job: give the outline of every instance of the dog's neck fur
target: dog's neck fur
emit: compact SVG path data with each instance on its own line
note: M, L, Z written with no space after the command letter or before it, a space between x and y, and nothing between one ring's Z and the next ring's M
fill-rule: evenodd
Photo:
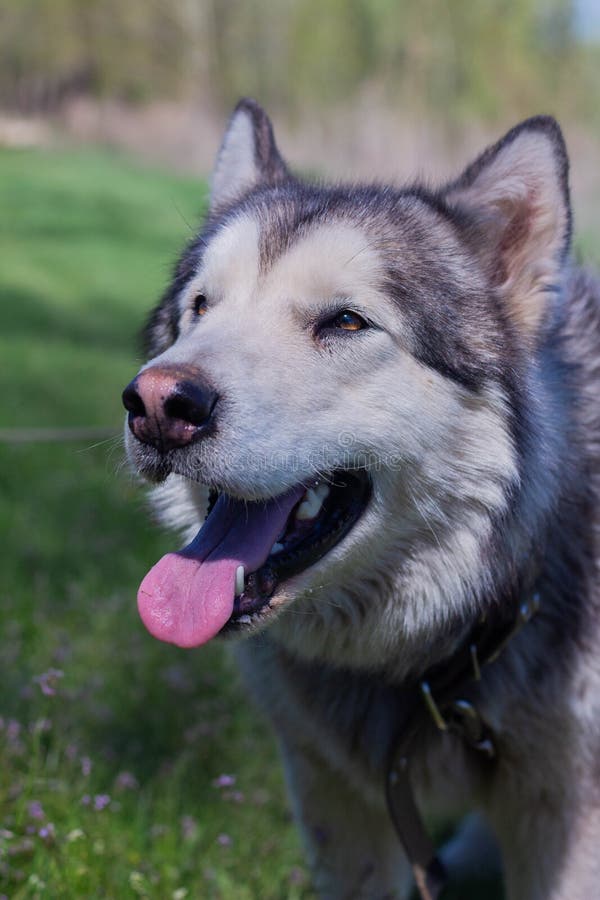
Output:
M320 661L304 661L268 634L261 634L249 641L244 653L259 658L266 654L277 667L284 684L278 681L278 692L298 711L304 709L329 738L333 745L350 754L352 760L375 784L382 781L393 747L402 736L413 712L420 679L436 664L452 663L455 654L461 652L475 622L461 620L419 646L420 665L408 673L404 667L389 666L371 671L347 668ZM544 692L544 680L552 687L565 669L585 626L581 618L581 608L572 599L570 592L562 592L555 583L560 570L583 572L585 554L571 561L564 555L554 555L558 549L553 540L547 546L554 559L545 561L543 571L533 584L527 583L527 595L539 590L542 604L541 613L507 644L499 658L487 667L480 682L466 681L461 697L472 701L501 744L511 731L511 709L504 707L504 698L519 693L526 707L532 684L536 693ZM437 740L435 727L425 714L419 743ZM542 654L547 652L549 630L556 657L555 666L550 670ZM510 605L516 612L515 597L496 596L490 605ZM506 692L506 680L513 682L513 691ZM571 582L576 597L578 587Z

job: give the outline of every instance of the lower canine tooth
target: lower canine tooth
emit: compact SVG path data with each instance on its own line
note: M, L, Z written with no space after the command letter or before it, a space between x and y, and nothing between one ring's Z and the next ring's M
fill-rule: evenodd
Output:
M272 547L270 552L272 556L273 555L282 552L284 548L283 544L279 542L275 542Z
M241 616L236 621L240 624L251 624L251 616L246 614Z
M235 579L235 596L238 596L242 594L244 590L244 566L238 566L236 570Z

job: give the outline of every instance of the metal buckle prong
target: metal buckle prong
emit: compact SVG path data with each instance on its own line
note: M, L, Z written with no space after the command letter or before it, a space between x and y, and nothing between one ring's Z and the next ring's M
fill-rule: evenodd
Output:
M447 731L448 729L447 723L441 713L433 696L428 681L424 681L420 683L420 688L428 710L437 728L442 731Z
M540 596L538 592L536 592L522 604L519 609L519 625L525 625L538 613L540 606Z
M477 646L475 644L471 644L469 650L471 658L472 665L474 678L477 682L481 680L481 671L479 662Z
M481 739L483 732L483 725L481 717L475 706L469 701L462 699L453 701L452 708L455 714L459 719L462 725L463 734L467 736L472 743L476 743Z
M488 658L487 662L491 663L495 661L515 635L519 633L523 626L529 623L538 612L540 608L541 602L539 593L536 592L521 604L518 611L516 620L512 628L490 657Z
M495 747L491 735L485 725L478 710L470 701L459 699L452 703L453 712L458 719L456 724L464 739L475 749L491 759L495 757Z

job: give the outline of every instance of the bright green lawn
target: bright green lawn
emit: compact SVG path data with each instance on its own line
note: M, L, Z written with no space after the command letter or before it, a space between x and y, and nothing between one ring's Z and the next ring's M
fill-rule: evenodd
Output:
M152 640L139 623L135 606L136 586L147 569L177 540L153 527L141 492L123 466L119 439L94 446L86 442L0 446L0 532L2 536L0 665L0 898L216 898L250 900L311 897L296 836L290 821L273 742L247 702L233 670L218 646L188 653ZM195 181L144 170L108 154L1 151L0 156L0 397L0 427L23 426L121 425L120 390L137 370L136 331L165 283L174 255L203 211L205 188ZM233 787L217 787L212 782L224 773L236 777ZM480 888L468 896L493 900L493 890Z

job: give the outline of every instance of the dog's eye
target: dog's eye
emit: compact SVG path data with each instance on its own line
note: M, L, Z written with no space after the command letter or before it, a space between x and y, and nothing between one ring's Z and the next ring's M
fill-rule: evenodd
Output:
M207 312L208 306L208 302L204 294L197 294L193 300L193 311L195 315L202 316Z
M335 328L350 332L354 332L362 330L368 327L367 322L358 314L350 310L343 310L332 319L330 325Z

